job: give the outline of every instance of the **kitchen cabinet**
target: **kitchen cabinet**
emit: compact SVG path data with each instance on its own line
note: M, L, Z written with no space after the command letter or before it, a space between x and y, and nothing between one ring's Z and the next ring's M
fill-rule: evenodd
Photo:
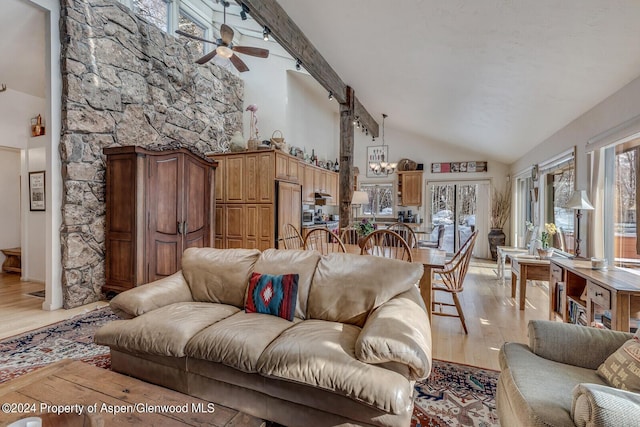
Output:
M300 228L301 223L302 195L301 185L295 182L304 178L304 167L298 159L285 153L269 150L259 150L239 153L214 154L209 156L224 165L224 173L219 176L225 181L220 186L225 194L221 198L222 202L217 206L224 219L216 223L221 237L216 240L216 247L225 248L257 248L262 250L276 246L279 227L288 221ZM281 202L281 196L287 200Z
M314 190L317 192L327 193L327 187L326 170L319 168L314 168Z
M327 200L327 205L334 206L338 206L339 194L339 185L338 187L339 178L338 174L330 171L326 171L327 192L333 197Z
M103 292L120 292L171 275L180 269L182 253L189 247L206 247L213 243L214 189L214 175L215 163L201 158L183 149L159 152L150 151L139 147L128 146L105 148L106 162L106 182L105 273L106 279Z
M398 171L398 206L422 206L422 189L423 171Z
M302 169L302 202L306 204L314 204L315 202L314 172L315 168L311 165L303 164L301 165Z

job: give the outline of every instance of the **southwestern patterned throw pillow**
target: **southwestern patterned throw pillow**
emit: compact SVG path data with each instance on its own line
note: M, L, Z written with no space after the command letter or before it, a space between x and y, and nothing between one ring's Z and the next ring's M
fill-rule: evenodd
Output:
M245 308L245 313L258 313L269 314L281 317L292 322L294 316L297 298L299 274L294 274L276 275L262 274L254 272L250 278Z

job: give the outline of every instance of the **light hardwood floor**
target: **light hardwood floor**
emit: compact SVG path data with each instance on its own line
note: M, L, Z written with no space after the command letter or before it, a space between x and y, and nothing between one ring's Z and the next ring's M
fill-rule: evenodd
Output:
M527 324L530 319L548 319L548 299L546 282L532 282L528 283L526 309L522 311L518 310L515 300L511 298L510 281L510 271L507 269L507 280L503 283L497 279L494 271L497 265L489 261L473 260L465 283L465 288L460 298L466 318L469 335L464 334L459 319L438 316L434 316L432 324L433 357L440 360L450 361L499 370L498 350L505 341L528 342L527 333ZM45 285L29 282L20 282L17 274L0 274L0 339L8 337L74 316L78 314L108 304L101 302L69 310L45 311L41 309L43 299L28 295L27 293L43 289ZM438 299L449 298L447 294L439 293Z

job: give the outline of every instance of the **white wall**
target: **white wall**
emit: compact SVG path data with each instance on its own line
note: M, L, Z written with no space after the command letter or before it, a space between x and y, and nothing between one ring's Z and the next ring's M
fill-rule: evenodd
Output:
M26 148L30 137L30 120L40 114L44 114L45 106L45 99L36 97L20 92L8 88L5 92L0 93L0 136L3 146L18 148Z
M572 148L576 147L576 189L580 190L584 189L589 190L588 183L588 171L590 167L587 163L587 154L586 145L589 140L601 136L609 131L618 131L614 134L621 139L638 131L637 127L623 125L640 115L640 76L573 121L533 148L526 154L511 165L511 173L517 174L529 168L533 165L540 163ZM581 223L582 248L583 256L589 256L585 251L589 246L587 229L590 213L585 211Z
M0 200L3 200L0 204L0 249L19 247L20 243L20 150L11 148L0 147ZM0 253L0 264L5 261L5 256Z

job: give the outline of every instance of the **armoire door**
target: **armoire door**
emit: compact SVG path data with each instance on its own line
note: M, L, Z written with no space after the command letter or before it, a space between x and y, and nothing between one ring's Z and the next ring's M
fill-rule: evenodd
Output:
M183 172L183 154L177 153L160 156L148 156L148 171L149 169L147 200L149 217L147 243L147 281L153 281L175 273L179 268L179 261L182 251L183 196L181 187Z
M184 198L182 219L183 219L182 231L183 237L183 247L178 256L178 265L180 265L180 259L183 251L188 248L193 247L205 247L210 246L209 217L210 192L208 191L212 170L210 166L204 165L201 162L184 155L184 166L182 192Z

